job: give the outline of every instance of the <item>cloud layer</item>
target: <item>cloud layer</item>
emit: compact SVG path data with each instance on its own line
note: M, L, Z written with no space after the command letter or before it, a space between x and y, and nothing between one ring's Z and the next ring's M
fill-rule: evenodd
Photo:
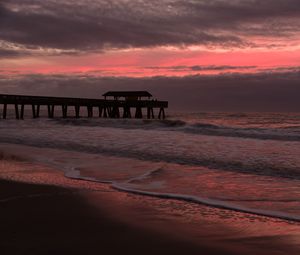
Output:
M225 111L299 111L300 107L300 102L299 98L300 92L299 82L300 78L300 69L276 73L265 72L253 74L229 74L206 76L164 77L139 78L119 77L97 77L89 75L28 75L20 77L0 75L0 93L13 93L39 95L68 96L100 98L103 93L109 90L148 90L156 97L160 99L169 100L171 110L181 110L204 111L208 110Z
M234 1L218 0L154 0L150 1L142 0L103 0L99 1L93 0L64 0L60 1L52 0L8 0L0 5L0 41L13 44L21 45L28 50L38 48L83 51L100 51L110 48L172 46L180 47L190 45L203 45L211 47L258 47L262 45L266 47L276 47L287 43L292 44L298 39L300 27L300 6L297 0L238 0ZM3 45L0 55L7 55ZM13 51L25 51L16 47Z

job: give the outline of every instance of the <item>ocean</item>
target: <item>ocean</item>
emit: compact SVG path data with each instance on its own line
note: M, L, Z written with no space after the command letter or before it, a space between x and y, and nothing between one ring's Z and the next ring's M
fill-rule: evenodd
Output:
M2 149L6 147L13 148L14 154L32 162L36 162L55 167L63 172L67 178L83 179L88 181L106 183L119 191L135 193L144 196L151 196L174 200L183 200L189 203L197 203L244 213L265 216L297 222L300 222L300 113L231 113L200 112L196 113L170 113L166 120L82 118L78 119L47 118L31 119L28 114L24 120L15 120L12 116L6 120L0 120L0 141Z

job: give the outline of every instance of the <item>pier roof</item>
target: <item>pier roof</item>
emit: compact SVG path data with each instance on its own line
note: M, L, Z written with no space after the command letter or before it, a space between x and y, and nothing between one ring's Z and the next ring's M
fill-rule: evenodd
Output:
M145 91L109 91L103 94L104 97L110 97L108 96L115 97L152 97L152 96L149 92Z

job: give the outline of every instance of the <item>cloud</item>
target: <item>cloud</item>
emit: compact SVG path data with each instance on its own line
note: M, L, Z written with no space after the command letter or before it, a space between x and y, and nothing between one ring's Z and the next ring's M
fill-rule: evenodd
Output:
M181 110L204 111L208 110L225 111L299 111L300 107L300 102L299 98L300 92L299 82L300 78L300 70L296 71L289 71L276 73L270 72L264 72L253 74L231 74L209 75L203 76L199 75L180 77L157 77L139 78L117 77L98 77L86 74L70 75L11 75L7 77L3 74L0 78L0 93L43 95L83 97L100 98L103 93L109 90L149 90L155 97L169 101L171 110Z
M257 66L230 66L224 65L226 66L220 65L199 65L187 66L181 65L179 66L153 66L147 67L144 69L158 70L162 70L178 72L183 71L183 72L192 71L196 72L203 71L225 71L244 70L248 70L253 69L253 70L257 69Z
M150 1L142 0L103 0L99 1L93 0L64 0L60 1L52 0L45 1L39 0L8 0L0 5L0 40L23 45L28 48L48 48L65 50L88 51L95 51L110 48L173 46L180 47L188 45L202 45L211 46L218 45L224 47L254 47L259 45L251 39L251 36L290 38L298 36L300 24L300 7L297 0L245 0L241 1L209 0L154 0ZM267 44L277 44L273 41Z
M20 53L20 52L12 50L5 49L1 49L0 47L0 59L3 58L10 58L17 57L23 54Z

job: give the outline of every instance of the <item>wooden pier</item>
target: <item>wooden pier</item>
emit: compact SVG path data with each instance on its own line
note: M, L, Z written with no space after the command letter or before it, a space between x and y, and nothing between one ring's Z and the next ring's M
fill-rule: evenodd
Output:
M104 94L103 93L104 99L73 98L63 97L52 97L36 96L18 95L0 94L0 108L2 105L2 119L6 119L8 115L7 116L8 107L12 106L14 110L16 119L23 119L24 115L25 107L30 107L32 112L32 118L40 118L41 108L44 107L47 109L47 115L49 118L60 117L66 118L71 117L80 118L81 108L86 109L86 116L90 118L94 117L96 108L98 111L97 117L110 118L141 118L145 117L148 119L165 119L165 108L168 108L168 101L159 101L151 99L152 95L148 92L144 91L118 91L116 92L112 91ZM70 106L73 108L73 112L72 117L69 113ZM155 116L155 109L157 109L157 116ZM145 111L145 115L143 114L143 110Z

